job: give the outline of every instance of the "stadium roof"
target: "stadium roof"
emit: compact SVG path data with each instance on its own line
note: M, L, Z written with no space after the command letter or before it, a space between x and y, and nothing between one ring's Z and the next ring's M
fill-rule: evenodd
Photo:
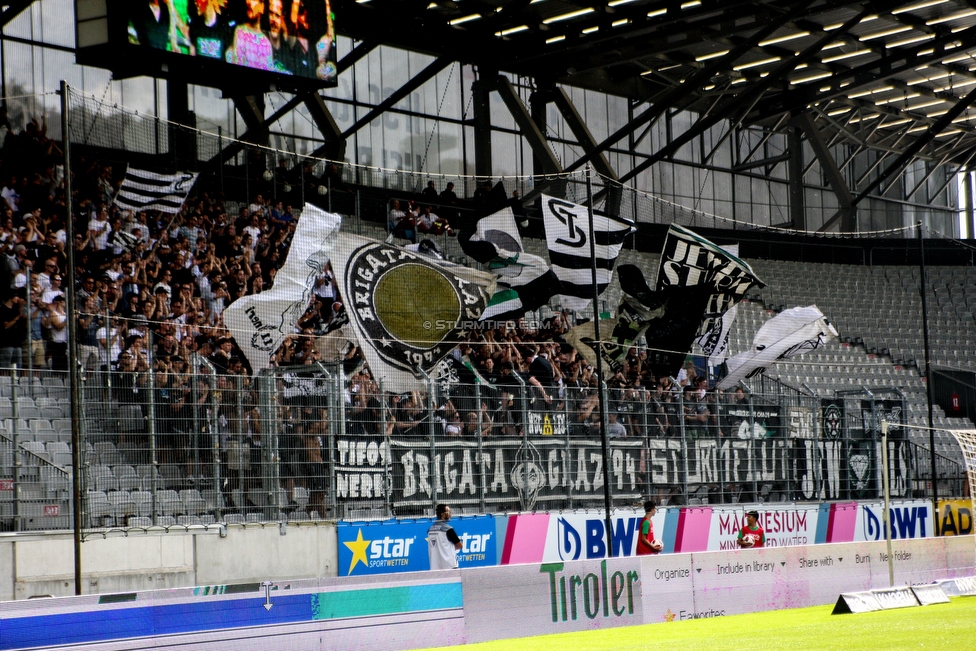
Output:
M976 100L976 5L960 0L921 0L917 2L844 2L821 0L687 0L347 0L339 30L354 38L383 43L533 78L539 87L558 83L629 97L649 107L625 129L630 134L659 118L665 109L696 111L700 116L686 138L678 137L627 175L631 177L672 153L685 142L721 120L778 130L791 125L809 130L813 120L825 143L849 142L858 148L942 163L967 164L976 152L976 110L969 108ZM617 143L625 133L611 134Z

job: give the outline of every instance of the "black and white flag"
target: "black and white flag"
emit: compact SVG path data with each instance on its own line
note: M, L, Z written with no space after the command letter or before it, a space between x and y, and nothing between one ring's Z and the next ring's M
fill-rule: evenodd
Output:
M712 292L712 288L706 285L672 286L656 291L651 291L640 268L633 265L622 265L619 271L621 289L625 295L639 302L649 316L643 331L648 355L645 363L656 377L676 376L690 350Z
M541 196L548 251L552 269L562 286L561 304L571 309L582 309L593 297L592 266L596 266L597 294L602 293L610 283L615 262L626 236L636 231L633 222L618 218L594 215L593 228L595 244L595 260L591 251L589 238L590 222L587 207L545 195Z
M523 253L512 259L489 263L489 270L497 275L498 286L481 318L482 321L491 320L498 322L516 321L524 316L527 311L535 310L548 303L549 299L559 290L560 284L544 259L538 256Z
M783 311L762 325L755 335L752 347L747 351L733 357L726 362L730 373L717 384L719 389L728 389L733 387L741 380L761 374L776 361L803 354L821 347L838 336L838 332L816 306L793 308Z
M525 252L512 209L506 206L498 211L480 218L475 222L475 231L463 230L458 233L458 241L466 255L482 263L488 263L498 258L510 258Z
M608 370L608 377L622 370L624 360L629 349L641 336L645 337L648 353L647 364L655 376L673 376L677 374L691 346L711 290L706 286L671 287L658 291L650 290L640 268L634 265L621 265L618 273L623 296L617 310L617 320L601 319L601 344L596 344L592 320L570 330L565 336L566 341L573 345L590 364L595 364L596 356L595 350L599 348Z
M685 228L672 224L669 229L662 254L657 283L658 291L670 287L683 287L706 285L713 287L713 293L705 310L705 316L698 331L700 337L721 329L721 320L726 311L741 300L752 286L762 287L766 286L756 275L748 264L721 247Z
M498 287L482 316L481 320L512 321L523 317L526 311L534 310L547 303L560 289L559 281L543 258L525 252L512 209L507 206L496 212L480 218L475 225L474 232L459 232L458 237L459 244L468 256L487 265L489 270L498 276Z
M115 198L115 203L123 209L135 211L152 210L174 215L179 212L198 176L196 173L180 172L173 174L161 174L129 167L124 180Z
M708 331L703 333L696 339L696 343L713 366L717 366L724 362L727 356L729 335L737 313L737 304L732 304L719 319L709 319L713 325ZM721 248L731 255L737 257L739 252L739 244L731 244Z
M495 277L491 274L444 261L437 261L396 246L354 235L340 233L330 257L352 328L372 374L388 391L401 392L427 389L426 376L430 376L443 358L466 339L467 333L478 327L479 320L495 290Z

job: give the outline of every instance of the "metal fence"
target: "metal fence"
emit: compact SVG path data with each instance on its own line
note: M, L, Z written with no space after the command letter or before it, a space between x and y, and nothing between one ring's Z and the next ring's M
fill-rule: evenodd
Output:
M265 371L253 378L221 368L202 356L151 362L130 351L122 355L118 368L87 371L81 393L83 524L90 531L116 527L187 527L222 523L428 515L436 502L448 502L460 513L473 513L602 507L605 462L614 506L632 505L650 497L668 505L878 499L882 493L880 419L889 420L890 492L896 498L932 496L931 452L908 427L896 398L859 395L816 398L782 387L768 393L675 391L669 379L653 387L607 386L609 453L603 460L596 387L566 387L543 392L516 376L501 377L493 384L460 384L450 373L428 381L425 390L398 394L386 393L365 371L320 363ZM0 514L6 530L63 529L71 527L71 431L69 386L60 374L41 370L33 376L9 371L0 377ZM936 455L939 496L964 495L964 470L955 460Z

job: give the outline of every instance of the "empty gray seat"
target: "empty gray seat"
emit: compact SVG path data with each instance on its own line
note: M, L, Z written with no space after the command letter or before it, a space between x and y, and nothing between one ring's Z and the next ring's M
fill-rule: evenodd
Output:
M39 416L43 419L54 420L63 418L63 413L61 407L57 406L48 406L46 407L41 407Z
M185 489L178 492L179 496L184 505L185 513L189 515L198 515L207 511L207 503L202 497L199 491L194 489Z
M107 498L112 507L112 515L118 523L124 521L128 516L137 514L135 504L130 495L127 491L111 491L106 493Z
M135 513L140 516L151 516L152 512L152 496L151 492L142 490L130 491L130 498L132 499L135 509Z
M99 463L103 465L115 466L122 464L122 459L120 454L113 443L108 441L102 441L94 444L95 450L98 456Z
M156 500L156 513L163 515L178 515L184 513L184 506L177 492L173 490L158 490Z
M34 441L25 441L21 443L22 448L31 454L23 455L23 463L27 465L38 465L43 460L49 460L46 450L44 442Z
M124 491L137 490L142 487L142 478L138 476L135 470L132 466L122 465L113 468L119 482L119 489Z
M105 492L101 491L90 491L86 494L89 515L94 520L102 517L111 515L113 508L107 497Z

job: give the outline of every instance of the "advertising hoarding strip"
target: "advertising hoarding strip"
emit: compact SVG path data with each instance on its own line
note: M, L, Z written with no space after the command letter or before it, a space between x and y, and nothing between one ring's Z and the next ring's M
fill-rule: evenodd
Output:
M687 552L706 551L709 546L709 537L712 521L712 508L706 507L704 508L690 508L682 509L679 521L680 531L680 541L676 541L675 550L679 552Z
M216 646L271 651L285 646L320 651L353 651L367 639L370 647L397 651L416 647L418 638L433 646L660 622L669 622L819 605L835 602L838 593L872 595L880 608L911 605L909 588L889 589L885 563L886 545L881 540L819 547L805 546L571 561L550 560L546 562L394 578L381 584L352 579L300 588L269 591L269 598L239 598L164 590L137 593L136 604L158 604L127 607L96 604L96 595L43 600L37 603L0 602L0 649L63 648L70 644L113 642L120 648L154 648L162 643L174 649ZM897 580L909 585L928 584L948 576L969 577L939 584L951 595L976 593L972 565L952 567L947 558L971 554L972 541L959 537L902 540L893 548ZM308 636L291 645L292 636L300 626ZM565 512L579 526L584 515Z
M661 553L673 553L676 549L676 538L678 529L680 509L667 509L665 513L665 524L661 534L661 540L665 546Z
M319 593L312 596L312 618L318 620L324 619L347 618L455 608L463 608L463 599L461 582L452 583L406 586Z
M505 543L505 551L503 557L503 564L533 563L542 561L550 518L550 514L521 514L511 516Z
M510 517L495 517L494 520L495 521L496 541L503 541L502 545L495 545L496 552L495 559L496 564L503 564L503 560L505 549L504 541L507 541L507 535Z
M222 600L202 599L188 603L97 611L81 613L70 613L8 619L3 620L4 631L0 648L5 649L98 642L117 639L201 632L214 629L292 623L312 620L311 595L276 596L273 609L266 611L264 598Z
M973 535L973 525L972 502L968 500L939 500L937 514L937 525L936 534L942 536Z
M911 589L919 603L924 606L940 603L950 603L950 600L940 585L935 584L933 585L913 585Z
M3 619L3 635L0 639L0 649L10 649L90 643L165 635L176 635L226 629L288 624L330 619L346 619L379 615L390 615L448 609L459 609L463 607L462 583L456 582L383 587L312 594L282 595L275 589L271 608L266 608L265 598L219 600L210 598L195 599L191 602L118 609L92 609L87 611Z
M430 570L427 539L427 533L433 521L429 518L405 521L390 520L379 522L338 523L337 530L339 575L343 576L422 571ZM453 518L451 523L463 544L458 553L459 567L469 567L494 565L498 562L496 518L491 515Z
M869 591L860 592L844 593L840 594L831 614L857 614L877 611L883 608L873 593Z
M856 502L850 502L848 503L835 503L830 505L830 514L828 523L827 538L827 542L849 542L854 541L859 508Z
M464 544L459 558L461 568L467 567L597 559L608 557L603 510L563 511L544 513L523 513L506 516L464 516L451 520ZM804 547L813 543L871 542L884 539L880 502L851 502L830 505L775 503L758 505L759 523L765 530L768 547ZM344 575L379 574L427 570L429 566L425 541L430 519L338 524L340 574ZM735 551L738 531L745 523L745 512L752 504L660 508L653 520L656 537L664 543L664 553ZM921 500L896 501L891 506L894 540L933 537L935 516L930 504ZM628 557L636 555L636 534L643 511L639 509L617 508L612 515L614 557Z
M831 505L828 503L823 503L819 505L817 523L817 527L815 537L815 543L819 544L827 542L828 538L828 526L830 515Z

